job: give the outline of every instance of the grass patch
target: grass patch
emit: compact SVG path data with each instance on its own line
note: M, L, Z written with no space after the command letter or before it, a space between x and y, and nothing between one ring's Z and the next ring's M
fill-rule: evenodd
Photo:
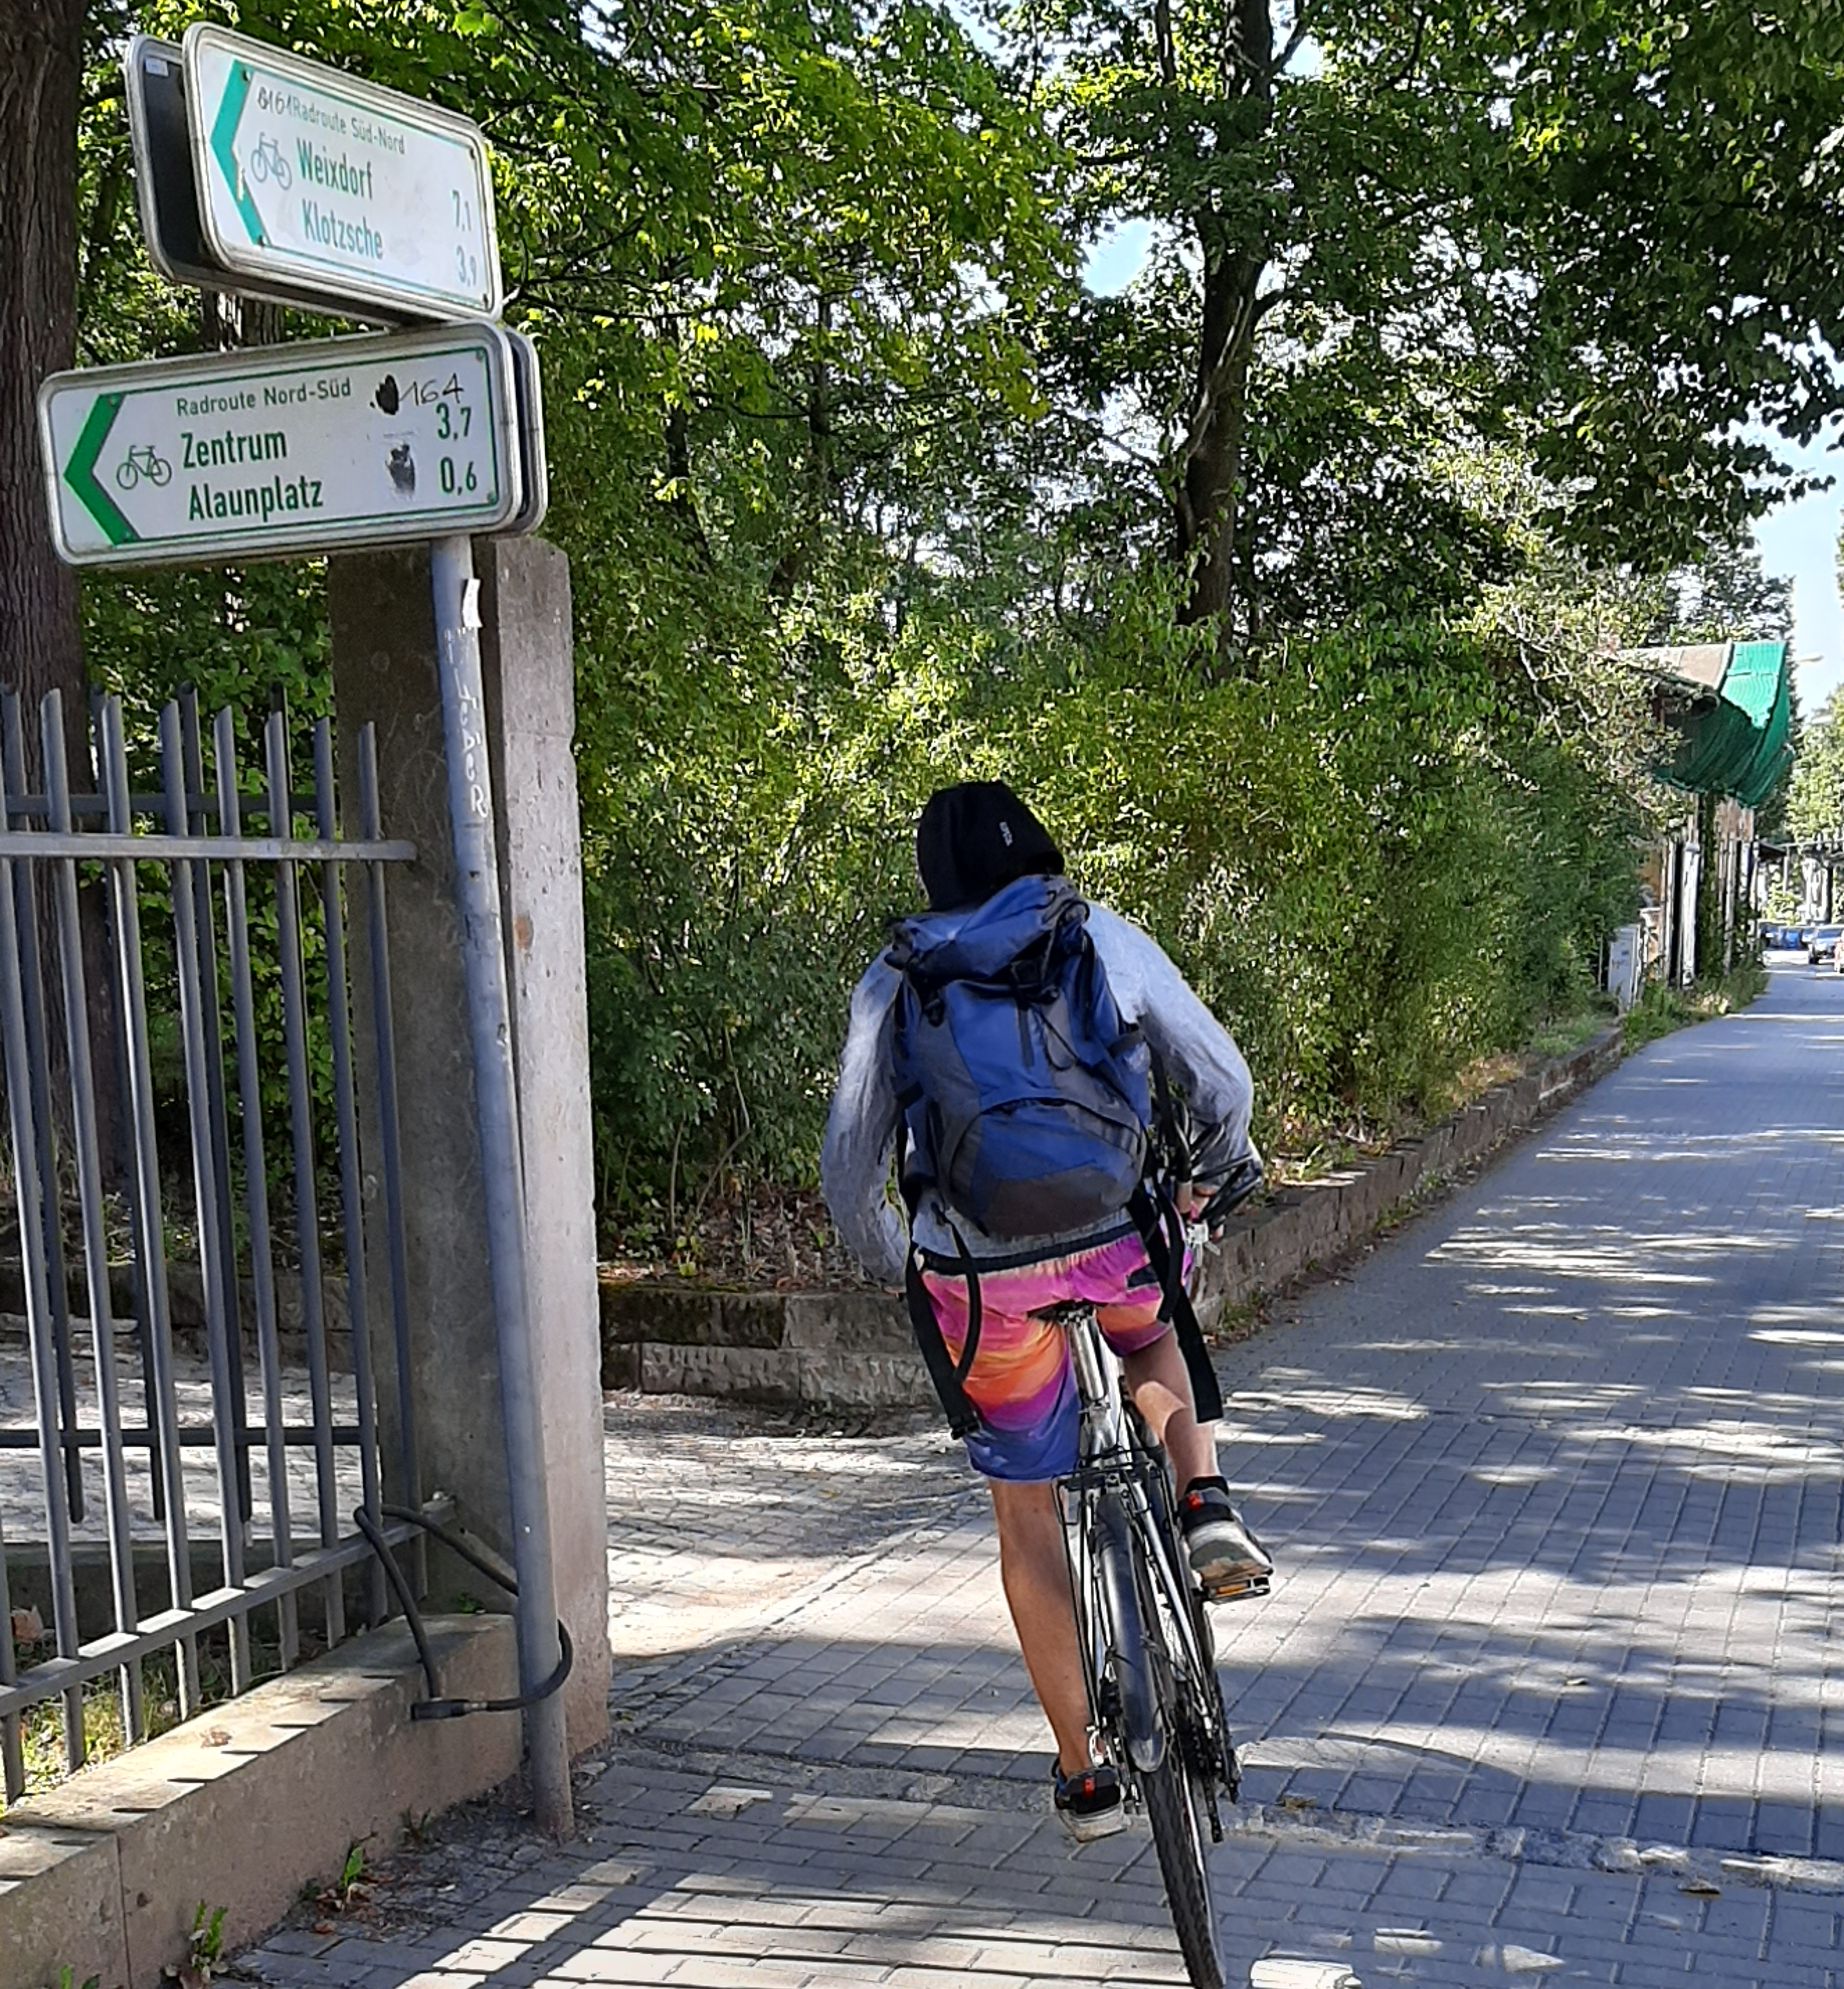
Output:
M1685 1027L1737 1012L1754 1002L1769 984L1767 970L1758 962L1748 962L1720 981L1683 991L1650 982L1623 1022L1625 1043L1629 1052Z
M36 1703L21 1716L21 1740L25 1771L24 1801L67 1780L62 1697ZM87 1766L109 1761L127 1752L128 1744L119 1674L113 1672L88 1681L82 1689L82 1715ZM177 1651L169 1647L141 1660L145 1739L156 1738L181 1724ZM232 1698L228 1625L218 1625L197 1635L200 1690L195 1715ZM263 1637L253 1623L251 1641L251 1686L281 1674L279 1645ZM317 1648L305 1637L301 1662ZM0 1795L0 1816L6 1812L5 1799Z
M1572 1056L1609 1030L1616 1019L1617 1010L1610 1001L1598 1001L1576 1011L1548 1019L1532 1038L1529 1047L1531 1055L1546 1061Z

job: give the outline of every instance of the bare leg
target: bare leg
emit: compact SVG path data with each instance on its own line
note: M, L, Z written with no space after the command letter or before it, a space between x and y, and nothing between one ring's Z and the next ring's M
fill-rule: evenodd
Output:
M1219 1470L1214 1428L1200 1425L1196 1417L1190 1379L1175 1333L1170 1332L1152 1345L1124 1357L1123 1366L1135 1403L1167 1453L1180 1491L1195 1479L1217 1476Z
M1090 1765L1087 1692L1080 1657L1061 1521L1052 1485L989 1481L1000 1541L1002 1579L1026 1667L1056 1740L1060 1768L1067 1775Z

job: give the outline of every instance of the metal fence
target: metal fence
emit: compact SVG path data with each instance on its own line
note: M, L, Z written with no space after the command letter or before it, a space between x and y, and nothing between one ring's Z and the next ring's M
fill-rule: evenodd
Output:
M261 768L239 765L241 718L220 712L206 741L190 699L166 707L154 737L126 740L120 700L100 701L90 716L91 792L72 792L64 714L54 694L29 741L17 698L0 702L0 1026L18 1238L3 1252L19 1312L0 1320L0 1749L6 1798L86 1759L86 1722L126 1745L348 1634L347 1580L369 1556L350 1509L422 1504L404 1373L408 1343L385 889L387 870L416 852L383 836L374 744L367 731L356 758L356 835L340 839L330 724L295 742L279 713L261 727ZM391 1442L381 1447L373 1348L396 1366ZM347 980L351 941L378 1025L357 1042ZM386 1609L374 1562L360 1614L377 1621ZM133 791L130 762L152 772L153 791ZM311 758L312 792L293 789Z

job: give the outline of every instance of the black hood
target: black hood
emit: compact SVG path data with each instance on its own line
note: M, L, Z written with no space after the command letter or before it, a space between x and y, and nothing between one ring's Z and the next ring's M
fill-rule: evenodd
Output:
M1064 874L1063 856L1039 820L1004 782L968 782L935 791L924 807L917 828L917 866L932 912L956 911L982 904L1021 876Z

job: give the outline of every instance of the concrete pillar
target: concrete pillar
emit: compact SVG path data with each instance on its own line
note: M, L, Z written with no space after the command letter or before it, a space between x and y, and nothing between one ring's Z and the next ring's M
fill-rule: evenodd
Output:
M482 650L526 1182L531 1328L536 1337L558 1605L577 1652L565 1702L572 1752L594 1744L606 1733L607 1635L606 1534L580 843L573 753L574 699L568 561L540 541L479 541L474 552L481 580ZM376 722L384 831L417 843L418 860L391 873L389 910L413 1350L412 1387L424 1491L451 1493L468 1528L507 1552L507 1479L448 807L428 557L419 550L347 557L330 561L335 697L341 748L343 804L351 818L359 727ZM455 1584L479 1594L482 1583L441 1554L431 1557L432 1600L447 1608ZM368 961L354 958L355 1024L371 1031ZM394 1374L379 1360L380 1411L388 1429L398 1414Z

